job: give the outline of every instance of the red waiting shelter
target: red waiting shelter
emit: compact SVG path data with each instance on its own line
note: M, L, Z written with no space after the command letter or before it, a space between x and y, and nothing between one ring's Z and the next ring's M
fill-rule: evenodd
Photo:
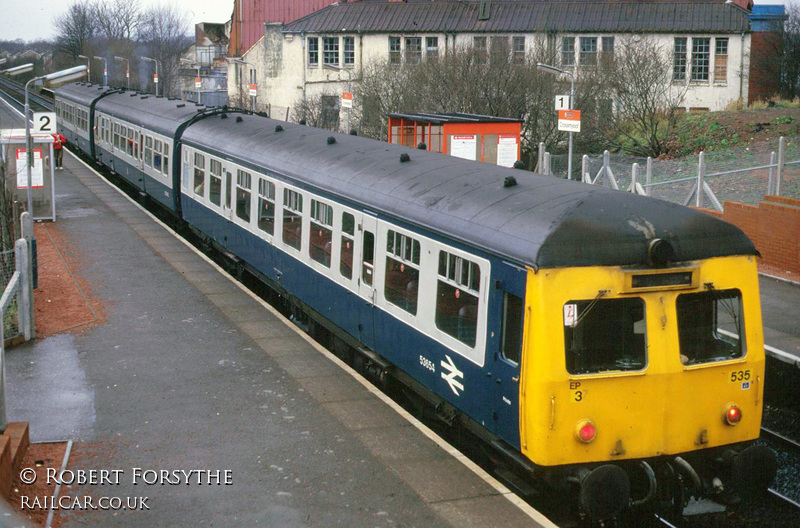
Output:
M413 147L424 144L427 150L467 159L491 163L502 166L511 167L520 158L520 144L521 120L463 113L437 114L418 113L412 114L389 113L388 142Z

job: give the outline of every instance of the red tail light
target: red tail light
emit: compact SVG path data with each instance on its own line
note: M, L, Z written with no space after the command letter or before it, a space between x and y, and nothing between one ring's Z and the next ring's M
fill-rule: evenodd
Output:
M734 404L730 404L725 408L724 419L725 423L729 425L736 425L741 421L742 417L742 413L738 406Z
M579 421L576 425L575 432L576 439L584 443L590 443L596 437L597 431L595 424L591 420L586 419Z

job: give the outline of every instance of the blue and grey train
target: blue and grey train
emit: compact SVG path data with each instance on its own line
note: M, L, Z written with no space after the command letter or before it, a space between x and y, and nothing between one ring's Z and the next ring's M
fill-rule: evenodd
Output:
M774 455L758 444L764 377L764 355L754 245L739 229L704 213L657 200L270 119L135 92L79 83L56 90L56 110L66 139L182 220L218 249L235 256L242 265L345 343L357 364L404 383L451 421L457 421L521 467L577 494L582 511L594 519L608 518L629 507L669 506L679 512L689 498L763 491L775 475Z

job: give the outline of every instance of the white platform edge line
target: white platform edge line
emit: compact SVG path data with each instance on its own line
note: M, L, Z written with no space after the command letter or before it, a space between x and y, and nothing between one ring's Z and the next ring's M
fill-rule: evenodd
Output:
M361 376L347 364L319 344L265 301L249 290L223 269L151 213L144 208L76 155L68 150L69 154L100 179L138 208L169 233L209 264L222 275L279 319L318 351L354 378L373 394L440 447L464 465L533 520L545 528L558 528L558 526L512 492L505 486L418 420Z

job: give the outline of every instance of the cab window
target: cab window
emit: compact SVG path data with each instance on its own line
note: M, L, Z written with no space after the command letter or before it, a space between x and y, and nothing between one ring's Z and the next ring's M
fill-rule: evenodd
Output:
M502 324L501 333L501 350L503 358L509 361L516 363L520 363L523 335L524 307L522 298L504 291Z
M582 374L606 372L642 370L646 364L646 331L644 302L641 298L603 299L598 295L596 299L572 300L564 305L564 322L567 371L571 374Z
M676 304L681 360L683 364L689 365L707 363L742 358L746 353L741 292L737 289L720 290L710 289L709 291L679 295Z

